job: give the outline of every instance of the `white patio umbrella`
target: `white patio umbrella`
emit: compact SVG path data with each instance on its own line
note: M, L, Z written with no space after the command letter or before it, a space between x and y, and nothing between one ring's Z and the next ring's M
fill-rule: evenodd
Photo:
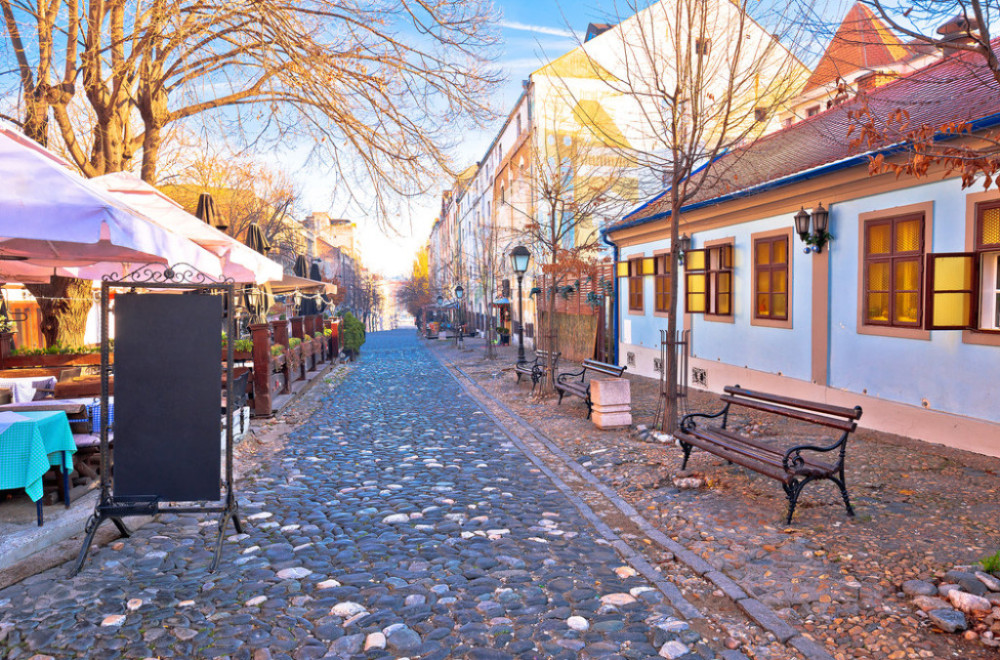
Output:
M94 178L89 181L107 191L117 199L142 212L153 222L187 238L216 255L222 260L223 274L238 283L260 284L281 279L283 274L281 265L271 260L232 237L207 224L184 210L181 206L152 186L129 173L115 173Z
M23 260L29 265L66 269L60 273L91 279L110 273L125 275L138 264L153 263L172 265L187 263L209 276L220 277L223 265L218 257L189 240L165 229L72 171L64 160L21 135L0 126L0 261Z

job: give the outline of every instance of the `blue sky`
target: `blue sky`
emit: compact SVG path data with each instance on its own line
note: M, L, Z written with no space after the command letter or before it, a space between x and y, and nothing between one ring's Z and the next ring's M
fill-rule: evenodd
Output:
M560 56L575 47L583 36L589 22L604 22L615 13L615 0L587 0L583 2L548 0L498 0L497 4L502 14L501 30L503 39L503 53L499 62L508 79L496 95L495 106L501 116L485 129L465 133L456 152L456 167L461 169L482 159L490 143L502 126L504 119L521 92L522 81L549 60ZM402 221L398 236L388 236L373 222L359 221L359 232L364 261L368 267L389 276L409 274L414 253L426 242L440 203L440 190L411 201L408 222ZM448 182L442 180L442 190Z
M492 124L480 130L465 132L457 149L455 167L461 170L482 158L521 91L522 81L548 61L558 57L575 47L583 37L589 23L617 22L618 13L629 14L629 0L495 0L502 15L501 30L504 43L499 63L509 79L496 94L495 107L501 115ZM409 274L414 253L426 242L431 225L439 209L441 192L449 183L443 178L439 189L409 203L409 218L398 223L399 235L387 236L375 222L359 219L359 231L364 259L369 267L388 276ZM842 16L852 0L806 0L812 11L820 15ZM759 10L766 12L775 10L780 13L801 0L759 0Z

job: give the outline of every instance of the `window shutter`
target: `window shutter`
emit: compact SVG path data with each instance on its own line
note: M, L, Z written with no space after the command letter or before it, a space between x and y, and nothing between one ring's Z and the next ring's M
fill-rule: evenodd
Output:
M617 277L628 277L629 273L629 261L619 261L616 265L616 273Z
M656 257L648 257L643 259L642 264L642 275L656 275Z
M684 261L685 271L689 272L696 271L705 271L707 267L707 249L690 249L684 252Z
M705 313L707 309L707 274L708 252L704 249L693 249L685 252L685 312L690 313Z
M924 329L929 330L952 329L967 329L975 327L978 297L977 292L977 261L975 253L941 253L927 255Z

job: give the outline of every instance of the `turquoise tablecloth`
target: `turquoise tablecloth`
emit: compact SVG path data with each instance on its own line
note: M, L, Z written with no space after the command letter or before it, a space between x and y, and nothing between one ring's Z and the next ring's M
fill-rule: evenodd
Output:
M51 466L58 466L68 470L72 469L72 455L76 450L66 413L61 411L41 411L37 412L0 412L0 489L23 488L33 501L38 501L42 496L42 478Z

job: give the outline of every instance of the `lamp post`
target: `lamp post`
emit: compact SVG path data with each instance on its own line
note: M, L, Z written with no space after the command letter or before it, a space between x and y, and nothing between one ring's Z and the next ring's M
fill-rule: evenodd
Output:
M518 320L519 328L518 351L518 365L526 362L524 351L523 297L522 292L522 285L523 277L529 266L531 257L530 251L522 245L518 245L512 250L510 255L518 283L518 310L519 316Z
M464 309L462 305L462 301L464 293L464 289L460 284L455 287L454 291L456 299L458 302L458 310L460 317L458 325L457 340L457 345L460 351L464 346L463 337L464 313Z

